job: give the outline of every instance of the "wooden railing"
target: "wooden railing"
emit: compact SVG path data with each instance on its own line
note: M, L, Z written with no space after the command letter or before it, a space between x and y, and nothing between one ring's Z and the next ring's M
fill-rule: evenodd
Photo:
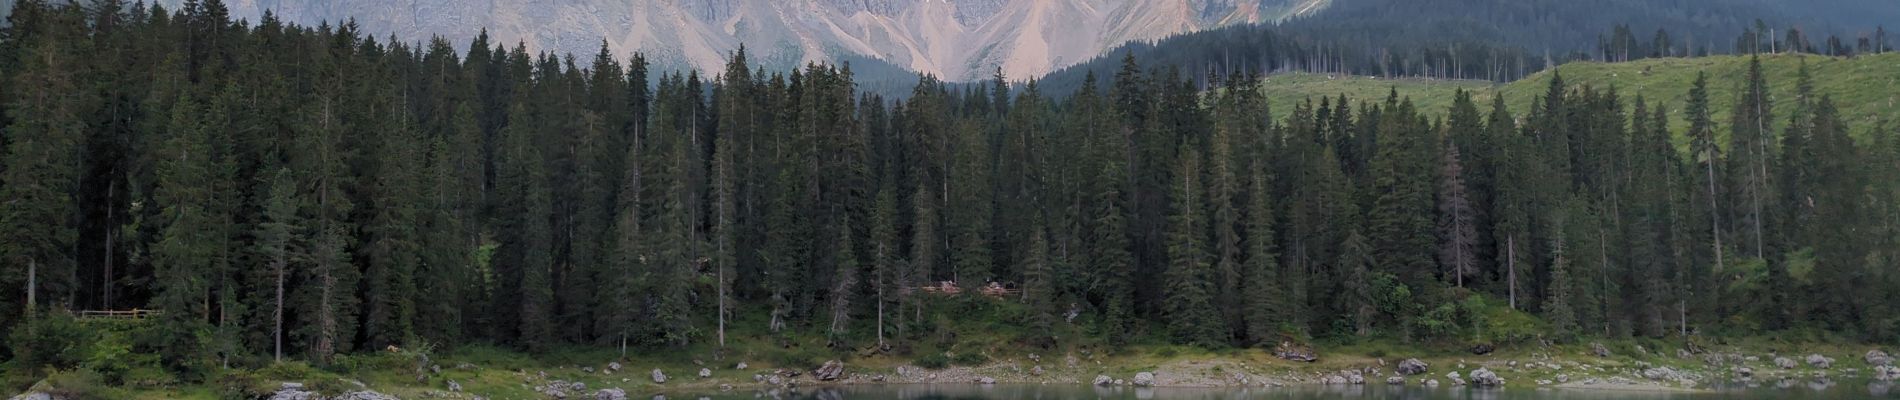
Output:
M155 318L162 314L162 310L131 309L133 310L92 310L80 311L78 315L79 319L85 320L89 319L96 320L141 320L151 318Z

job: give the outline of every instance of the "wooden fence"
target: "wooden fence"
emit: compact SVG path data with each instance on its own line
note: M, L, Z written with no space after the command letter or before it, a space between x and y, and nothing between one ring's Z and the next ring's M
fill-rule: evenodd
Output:
M78 315L79 319L84 320L141 320L155 318L162 315L162 310L133 309L131 310L90 310L80 311Z

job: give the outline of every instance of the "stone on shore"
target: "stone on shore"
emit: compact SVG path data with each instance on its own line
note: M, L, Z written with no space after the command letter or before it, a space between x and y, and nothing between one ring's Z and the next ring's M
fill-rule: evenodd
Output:
M667 375L664 374L662 370L656 368L651 371L651 378L654 383L664 384L667 380Z
M1470 383L1476 387L1500 387L1505 384L1505 380L1486 368L1481 368L1471 371L1470 375Z
M1108 376L1104 375L1097 375L1092 382L1096 386L1111 386L1114 382L1112 378Z
M1810 354L1805 359L1806 363L1814 367L1824 369L1830 368L1834 359L1823 356L1819 354Z
M1318 360L1317 352L1309 347L1295 344L1289 341L1283 341L1275 348L1274 353L1277 357L1288 360L1302 362L1314 362Z
M595 400L626 400L627 396L624 390L616 388L608 388L597 391L594 396Z
M1598 357L1602 358L1606 358L1611 356L1611 352L1607 347L1600 343L1592 343L1592 353Z
M1784 357L1776 357L1774 360L1774 364L1778 367L1784 369L1793 369L1797 366L1796 362L1791 359Z
M706 378L711 378L712 374L711 370L706 368L701 368L698 372L698 377L703 379Z
M1880 366L1893 366L1894 358L1887 353L1878 349L1874 349L1868 351L1864 356L1864 361L1871 365Z
M1410 358L1400 362L1395 370L1400 374L1405 375L1417 375L1427 372L1429 364L1414 358Z
M1147 372L1143 371L1136 374L1132 380L1132 383L1136 386L1145 387L1155 385L1155 375L1151 372Z
M1386 379L1387 384L1392 385L1404 385L1405 381L1404 377L1396 376L1391 376Z
M813 378L822 381L833 381L841 378L844 373L844 364L839 360L828 360L820 367L812 371Z

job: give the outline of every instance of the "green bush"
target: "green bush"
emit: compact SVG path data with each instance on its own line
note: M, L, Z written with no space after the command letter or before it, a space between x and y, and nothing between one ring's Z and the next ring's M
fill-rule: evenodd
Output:
M949 366L951 359L942 353L930 353L917 358L913 363L920 367L930 369L941 369Z
M49 367L64 370L76 369L87 358L94 335L92 330L82 325L65 312L52 312L29 320L14 328L8 339L7 343L15 357L12 361L15 365L33 370Z
M261 371L230 370L212 379L220 398L235 399L267 398L281 386L281 381L262 377Z
M972 351L955 354L951 359L951 362L958 365L969 366L975 366L980 365L988 361L988 357L979 352Z
M33 389L44 392L56 398L91 399L109 397L103 393L107 388L98 372L84 369L71 370L56 371L49 375L40 385L36 385Z
M163 368L155 366L139 366L126 371L122 379L123 383L128 386L144 388L158 388L174 386L179 383L179 379L170 372Z

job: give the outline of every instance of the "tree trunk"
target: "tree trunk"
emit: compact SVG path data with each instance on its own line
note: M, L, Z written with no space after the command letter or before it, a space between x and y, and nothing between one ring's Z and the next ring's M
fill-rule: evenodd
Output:
M1515 236L1512 235L1507 238L1507 284L1509 295L1509 301L1510 307L1514 310L1518 310L1516 295L1517 291L1515 267Z
M28 271L26 292L27 296L27 310L26 314L31 315L33 311L37 308L36 294L37 290L37 260L29 257L29 266Z
M1709 186L1712 227L1712 245L1716 262L1712 269L1719 274L1722 271L1724 262L1720 225L1719 211L1717 207L1717 195L1715 183L1714 166L1714 161L1710 160L1707 165L1706 169Z
M108 185L106 230L102 243L105 250L101 286L102 301L101 308L111 310L112 306L112 283L114 278L113 251L114 238L113 229L113 223L115 211L115 207L111 206L116 195L116 180Z
M275 282L276 296L274 315L273 335L275 359L281 363L283 355L283 332L285 285L286 275L287 274L284 256L280 253L275 261L277 273Z

